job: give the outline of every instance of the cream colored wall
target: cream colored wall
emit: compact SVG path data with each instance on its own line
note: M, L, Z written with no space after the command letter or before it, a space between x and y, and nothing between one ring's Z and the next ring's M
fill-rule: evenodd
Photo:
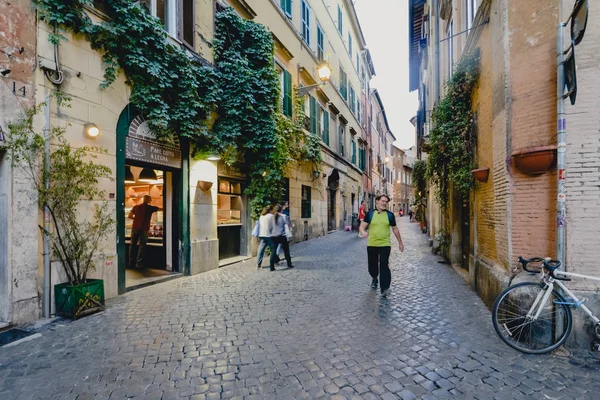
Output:
M99 182L99 187L107 192L104 200L108 201L113 216L116 215L116 185L114 181L116 177L116 127L120 113L128 103L129 93L122 74L110 88L103 90L99 87L104 78L103 74L104 70L100 54L91 49L88 42L65 33L67 40L60 43L60 61L64 75L64 82L61 86L61 90L72 97L71 107L58 107L56 101L52 101L51 112L51 125L65 127L65 137L72 147L91 146L98 146L106 149L107 154L97 154L98 162L111 168L113 181L104 179ZM97 269L90 274L90 278L99 278L104 280L106 298L117 296L118 290L118 278L115 235L111 234L101 243L97 258ZM38 31L38 54L41 59L53 60L53 47L48 41L50 28L40 21ZM55 88L45 77L39 68L36 73L36 101L39 105L44 101L46 93L52 93ZM101 134L95 139L90 139L84 136L83 125L88 122L95 123L100 128ZM89 218L95 202L81 200L82 217ZM42 130L44 122L42 115L37 117L35 123L38 131ZM59 277L63 275L53 270L53 277ZM108 197L113 193L113 199ZM38 263L41 265L41 255Z
M215 8L214 4L214 0L195 0L196 21L195 28L195 50L203 57L207 60L212 63L214 60L212 49L212 42L214 35L214 19L215 15L214 12Z

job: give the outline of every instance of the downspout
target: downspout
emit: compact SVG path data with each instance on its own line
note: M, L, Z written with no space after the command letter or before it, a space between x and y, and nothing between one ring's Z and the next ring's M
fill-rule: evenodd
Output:
M43 237L43 265L44 269L43 288L43 318L50 318L51 306L51 294L50 257L50 241L48 233L50 229L50 214L47 202L44 202L44 219L43 224L44 228ZM48 191L50 186L49 177L50 155L50 96L46 86L45 91L44 118L45 122L43 133L44 133L44 169L43 173L45 190Z
M557 243L557 258L560 262L563 270L565 269L565 235L566 213L566 147L566 125L565 102L563 95L565 83L564 70L564 60L565 58L563 49L564 35L566 24L562 22L563 15L562 4L562 0L558 1L558 20L559 22L557 36L557 124L558 128L557 165L558 174L557 179L557 222L557 231L556 235Z

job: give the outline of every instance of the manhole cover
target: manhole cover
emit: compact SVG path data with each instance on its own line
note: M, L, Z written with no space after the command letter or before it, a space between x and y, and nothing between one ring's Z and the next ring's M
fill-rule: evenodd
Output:
M206 331L195 331L191 333L190 338L190 339L195 340L200 340L208 337L209 335L210 334Z
M28 336L33 335L33 333L18 329L12 329L7 331L0 333L0 347Z

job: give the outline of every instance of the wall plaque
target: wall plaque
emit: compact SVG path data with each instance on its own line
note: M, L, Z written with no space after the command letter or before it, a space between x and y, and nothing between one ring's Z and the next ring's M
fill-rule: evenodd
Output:
M179 149L174 148L151 142L134 138L128 137L126 139L126 158L128 159L175 168L181 168L181 153Z

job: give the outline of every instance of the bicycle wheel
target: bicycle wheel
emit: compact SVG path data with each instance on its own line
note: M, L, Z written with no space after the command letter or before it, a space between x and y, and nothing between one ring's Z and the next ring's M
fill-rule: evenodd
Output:
M508 287L498 296L493 306L492 317L494 328L501 339L511 347L525 353L540 354L552 351L561 345L567 339L572 327L572 317L570 307L564 304L556 304L556 302L565 302L563 296L554 289L537 319L533 320L527 316L539 293L544 291L544 285L540 283L524 282Z

